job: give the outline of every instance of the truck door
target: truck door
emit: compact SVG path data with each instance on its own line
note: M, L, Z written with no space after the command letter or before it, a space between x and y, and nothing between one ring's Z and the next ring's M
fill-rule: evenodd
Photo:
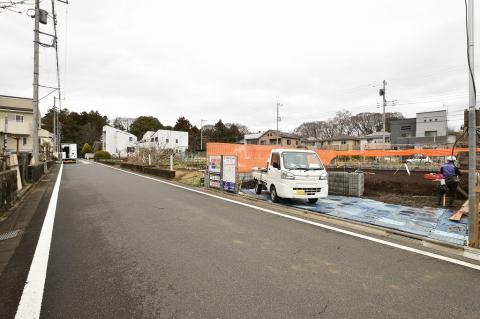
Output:
M281 174L280 155L279 153L272 153L270 161L268 168L268 176L267 185L269 188L271 184L279 183L280 181Z

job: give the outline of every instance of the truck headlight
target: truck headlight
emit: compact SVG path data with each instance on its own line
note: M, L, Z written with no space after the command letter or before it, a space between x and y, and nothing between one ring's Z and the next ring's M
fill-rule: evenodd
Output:
M319 180L327 180L328 178L328 174L327 173L323 173L323 174L319 176Z
M290 172L282 171L281 176L282 179L288 179L292 180L295 179L295 175L294 174Z

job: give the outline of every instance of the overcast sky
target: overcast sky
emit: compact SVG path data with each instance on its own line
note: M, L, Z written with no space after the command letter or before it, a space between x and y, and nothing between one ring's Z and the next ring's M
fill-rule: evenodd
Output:
M156 116L165 125L173 125L178 117L184 116L197 126L203 118L213 125L218 119L245 124L253 131L274 128L276 103L282 103L280 128L289 131L306 121L329 119L337 110L348 109L354 113L380 111L378 89L383 79L387 80L387 100L398 100L388 111L399 111L408 116L415 116L415 112L449 108L449 126L459 126L462 110L468 102L468 84L466 60L465 15L463 0L380 0L350 1L212 0L166 1L70 0L67 13L64 5L58 2L61 74L66 98L65 105L68 109L78 111L94 109L113 118L117 116L136 117L142 115ZM26 15L8 11L0 13L0 94L30 97L32 93L33 20ZM41 48L41 84L51 86L56 84L53 49ZM40 103L42 112L52 105L52 97L47 97ZM44 0L40 5L50 10L50 0ZM43 31L50 32L51 22ZM42 96L49 92L43 88Z

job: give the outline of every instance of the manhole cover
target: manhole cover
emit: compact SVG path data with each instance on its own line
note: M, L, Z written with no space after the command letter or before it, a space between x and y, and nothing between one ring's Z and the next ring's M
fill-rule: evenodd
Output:
M20 234L21 232L21 230L13 230L8 232L0 234L0 241L6 240L9 239L14 238Z

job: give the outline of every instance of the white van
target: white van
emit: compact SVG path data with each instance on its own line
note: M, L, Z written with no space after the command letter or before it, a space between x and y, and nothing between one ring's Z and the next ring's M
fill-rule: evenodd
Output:
M252 172L253 177L256 183L256 193L260 194L263 189L267 189L270 193L273 202L277 202L282 198L288 198L307 199L311 203L315 203L320 198L328 197L328 175L322 161L314 151L298 149L273 149L266 168L254 168Z

